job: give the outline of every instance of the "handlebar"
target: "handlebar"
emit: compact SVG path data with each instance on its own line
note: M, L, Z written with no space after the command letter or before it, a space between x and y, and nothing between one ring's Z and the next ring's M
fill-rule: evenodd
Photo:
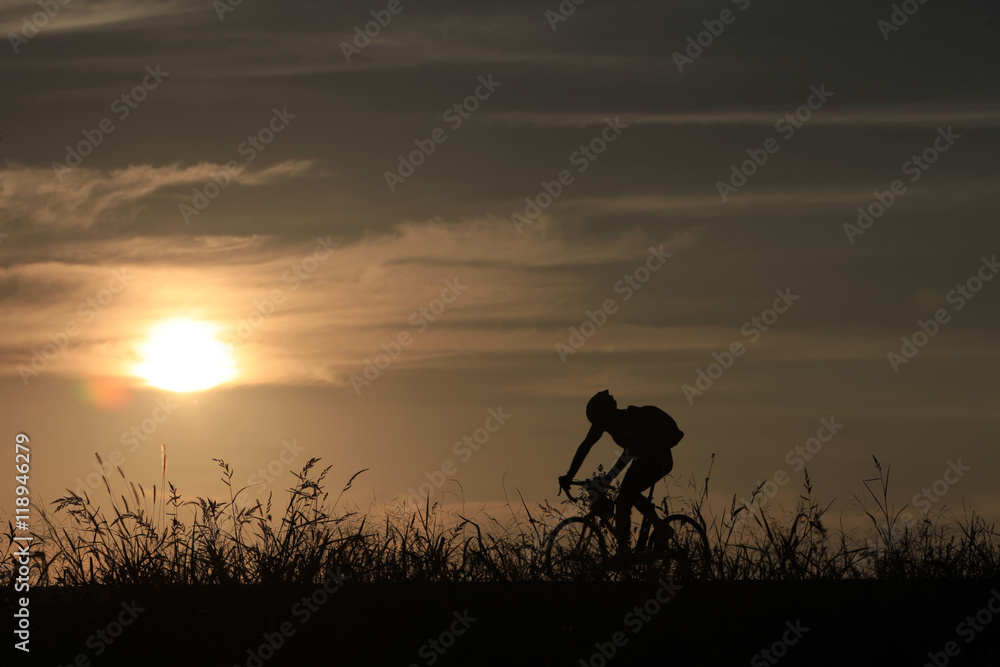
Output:
M568 486L586 486L590 483L586 481L571 480L568 484ZM569 499L575 502L577 501L577 498L572 495L569 488L560 487L560 492L565 491Z

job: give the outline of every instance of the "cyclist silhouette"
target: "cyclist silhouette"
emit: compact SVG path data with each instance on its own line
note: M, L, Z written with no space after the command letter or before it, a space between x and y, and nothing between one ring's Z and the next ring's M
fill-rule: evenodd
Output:
M610 483L632 461L631 466L623 479L615 507L615 530L619 553L628 553L631 523L631 509L635 506L646 512L652 503L642 494L672 471L673 465L671 450L685 436L672 417L659 408L652 406L617 408L617 402L607 389L592 397L586 406L586 415L591 424L591 428L575 454L567 474L559 478L560 488L566 490L594 444L607 432L624 450L615 464L597 483L597 490L601 495L599 501L609 502L604 495L610 487Z

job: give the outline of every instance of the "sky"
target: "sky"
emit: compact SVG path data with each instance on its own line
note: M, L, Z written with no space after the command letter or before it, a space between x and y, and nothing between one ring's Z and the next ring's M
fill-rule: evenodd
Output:
M592 393L609 388L621 405L658 405L674 417L687 437L674 449L673 494L711 473L711 500L717 507L771 479L769 503L789 508L801 491L804 465L831 517L855 517L863 480L877 476L872 456L891 467L890 497L918 516L969 505L1000 519L997 469L998 202L997 5L980 0L962 3L624 2L355 2L2 0L0 131L0 426L9 443L21 432L30 435L32 498L49 503L67 490L97 490L94 452L148 488L159 482L163 445L170 479L187 495L227 496L213 457L229 461L251 500L284 490L309 457L322 458L335 488L364 468L351 490L358 505L380 507L432 489L432 501L497 509L519 493L530 504L556 499L557 483L588 429L583 409ZM207 323L233 359L233 377L204 391L166 391L135 375L146 339L157 325L177 318ZM584 472L612 464L619 451L607 435L590 454ZM202 368L191 345L158 363ZM0 509L9 514L14 491L6 478Z

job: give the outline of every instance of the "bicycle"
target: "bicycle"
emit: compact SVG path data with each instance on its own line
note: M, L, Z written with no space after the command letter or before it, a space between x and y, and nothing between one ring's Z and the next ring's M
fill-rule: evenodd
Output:
M646 496L647 509L639 508L643 516L629 566L644 566L655 574L688 581L707 578L710 571L710 551L706 531L698 521L684 513L669 514L661 518L652 502L653 487ZM563 519L551 532L542 553L544 571L551 580L577 580L601 578L609 567L609 544L615 545L613 521L607 498L592 502L587 514ZM570 486L589 486L591 482L572 480ZM576 498L566 488L567 496L575 502Z

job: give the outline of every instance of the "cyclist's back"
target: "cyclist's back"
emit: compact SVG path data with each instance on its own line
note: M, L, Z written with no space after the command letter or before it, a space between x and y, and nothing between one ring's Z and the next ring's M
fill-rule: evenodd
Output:
M641 458L652 456L660 456L677 444L684 435L670 415L656 406L649 405L641 407L630 406L619 413L620 418L606 426L607 431L618 445L628 451L630 455Z

